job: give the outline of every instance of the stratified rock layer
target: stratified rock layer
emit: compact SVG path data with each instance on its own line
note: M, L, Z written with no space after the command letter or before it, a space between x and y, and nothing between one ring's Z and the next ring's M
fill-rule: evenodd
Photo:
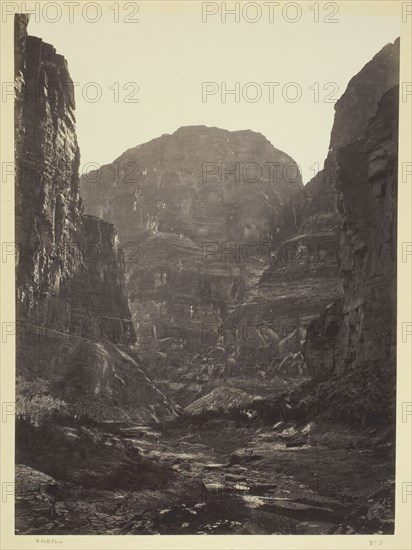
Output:
M371 353L367 335L344 337L351 352L341 351L341 324L347 314L349 294L358 294L355 302L374 292L382 298L380 291L366 289L355 282L356 292L348 288L350 277L356 280L366 274L348 261L348 244L341 235L347 231L346 212L356 209L359 217L368 220L370 198L361 187L345 201L338 195L344 172L365 161L349 148L363 141L383 95L399 82L399 40L383 48L349 83L346 91L337 103L329 150L323 169L303 189L299 177L290 178L295 163L288 156L272 147L263 136L249 131L233 132L203 127L187 127L127 151L113 163L82 177L82 190L88 210L118 224L120 238L127 252L127 281L138 338L138 348L156 378L193 387L193 398L203 392L198 386L216 377L241 376L264 379L269 376L306 376L309 371L316 382L335 376L335 357L339 353L344 365L351 364L355 349L365 345L363 355L374 362L378 347ZM320 314L324 341L328 344L313 343L313 322ZM251 165L260 168L260 176L251 183ZM271 172L262 170L268 165L277 167ZM357 211L364 203L366 212Z
M339 192L339 211L341 222L339 254L344 286L344 299L335 304L309 327L305 350L305 356L314 381L323 382L321 389L324 402L332 404L340 416L377 422L394 418L396 367L396 269L397 247L397 188L399 87L395 86L383 95L375 116L370 119L362 138L344 147L337 152L337 160L340 169L337 188Z
M120 240L124 246L128 241L141 242L143 238L158 233L170 233L184 236L197 243L234 241L245 242L268 240L273 230L271 222L276 218L279 224L294 226L294 220L280 220L280 212L296 190L302 188L301 176L295 162L286 154L274 148L264 136L249 130L230 132L225 130L203 126L188 126L179 129L171 135L165 135L128 150L112 163L83 176L81 182L82 196L87 211L118 225ZM285 227L277 227L278 232Z
M236 314L239 308L258 299L260 276L271 260L274 243L296 230L294 195L303 189L300 174L296 164L288 155L274 148L265 137L249 130L233 132L202 126L182 127L171 135L165 135L129 150L112 163L82 177L81 190L87 211L117 224L126 259L128 291L138 338L137 348L156 377L175 382L199 384L221 375L255 374L269 369L279 339L273 326L256 327L255 319L250 319L246 328ZM251 357L258 344L260 357ZM262 324L274 320L269 316Z
M345 349L339 349L339 329L342 318L341 300L347 301L352 291L348 288L349 280L356 281L367 275L353 264L343 235L349 231L347 217L357 216L359 224L370 224L369 232L378 231L369 220L370 210L376 203L369 191L369 185L352 184L356 192L346 192L346 200L342 203L342 192L339 197L343 174L356 170L358 163L366 162L362 156L350 155L349 151L362 141L383 94L399 82L399 40L387 45L351 79L345 92L335 106L335 116L328 153L324 167L295 197L298 231L280 244L272 264L262 279L262 285L269 298L271 293L273 306L283 297L281 310L294 311L300 341L295 341L292 358L287 355L276 369L283 369L283 361L290 362L300 354L307 365L312 376L316 381L328 379L335 370L336 357L340 356L342 365L352 360ZM367 334L363 354L373 362L379 347L367 342ZM311 326L304 351L302 347L308 325L324 310L316 328ZM393 258L385 252L387 258L379 260L386 265L382 269L391 271ZM365 290L365 301L371 298L365 288L359 288L359 283L351 283L357 286L357 297L359 301ZM381 284L387 293L391 283L389 275ZM379 139L386 139L382 135L377 137L375 156L379 157ZM361 337L357 344L345 342L350 348L363 346ZM376 238L375 243L370 245L372 250L379 249L380 244ZM377 288L375 293L384 301L388 300ZM380 158L373 163L380 167L385 162ZM361 254L362 245L358 244L356 255ZM396 237L393 244L393 255L396 249ZM390 209L390 216L396 215ZM320 338L319 330L324 334ZM284 288L282 295L281 284Z
M384 93L399 83L400 42L398 38L394 43L390 43L383 47L349 82L347 88L342 96L335 105L335 113L328 153L322 170L311 180L305 185L303 207L299 213L299 217L302 230L313 232L312 227L318 227L321 220L323 227L328 226L332 229L339 225L339 219L337 215L337 191L338 171L339 167L336 156L340 149L362 138L370 119L376 112L378 103Z
M48 380L53 395L71 400L80 415L84 404L86 415L111 418L120 402L125 407L119 414L141 419L155 419L171 413L171 408L163 396L150 382L137 365L117 344L123 347L136 341L125 287L124 258L114 225L92 216L84 216L79 191L79 150L76 137L74 90L65 59L39 38L27 36L28 16L15 16L16 80L15 124L16 130L16 241L19 251L16 268L17 373L27 378L41 377ZM73 380L78 385L73 393Z
M397 146L399 59L399 38L392 44L386 45L350 82L346 91L337 103L329 154L324 166L330 173L333 167L334 179L328 183L311 182L305 187L313 196L319 198L333 196L337 198L337 208L329 209L329 218L340 223L337 237L339 263L343 281L343 297L329 305L327 310L309 327L303 353L313 379L318 385L317 391L324 407L339 418L374 423L394 417L396 358L396 292ZM305 209L301 226L310 225L316 216L318 201L311 199Z

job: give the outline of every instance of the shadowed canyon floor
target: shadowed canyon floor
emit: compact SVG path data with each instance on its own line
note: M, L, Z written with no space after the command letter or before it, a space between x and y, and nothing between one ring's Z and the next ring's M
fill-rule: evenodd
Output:
M108 476L99 478L91 462L85 461L77 471L72 473L72 480L77 477L81 483L55 479L23 466L17 466L17 486L20 471L23 481L16 503L16 530L21 534L268 534L393 533L393 500L394 496L393 445L375 430L360 433L314 420L306 423L283 420L257 429L253 422L225 419L205 420L186 417L179 422L153 426L108 423L89 430L108 450L125 445L135 453L145 469L151 463L151 472L146 477L152 487L141 490L134 486L140 477L123 459L123 451L109 463L108 453L99 464L117 472L119 483L114 480L110 489L105 487ZM75 439L79 430L74 428L66 430L67 439ZM33 480L32 486L27 484L28 478Z

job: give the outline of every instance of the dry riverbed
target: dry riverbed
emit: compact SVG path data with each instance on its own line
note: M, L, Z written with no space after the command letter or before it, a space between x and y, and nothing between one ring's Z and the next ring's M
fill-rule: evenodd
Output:
M23 534L266 534L391 533L394 527L393 512L394 484L393 447L382 432L357 433L339 426L312 421L297 427L293 422L279 421L272 426L256 427L229 421L211 421L198 424L186 420L169 426L131 426L108 424L89 430L101 448L108 450L107 462L97 474L87 456L82 467L77 466L68 476L57 476L51 466L39 473L38 465L17 465L16 488L16 532ZM76 428L66 428L66 436L74 440L79 436Z

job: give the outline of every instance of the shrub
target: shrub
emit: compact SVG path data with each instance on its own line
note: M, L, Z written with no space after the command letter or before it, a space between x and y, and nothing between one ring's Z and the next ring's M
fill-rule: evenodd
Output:
M40 426L41 424L67 412L67 405L64 401L55 398L50 395L49 384L47 380L39 378L32 380L28 380L20 376L16 377L16 414L17 418L35 426Z

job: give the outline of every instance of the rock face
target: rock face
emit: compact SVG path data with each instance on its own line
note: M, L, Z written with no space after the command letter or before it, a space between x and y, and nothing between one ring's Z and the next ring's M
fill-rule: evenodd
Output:
M333 348L341 316L339 302L347 291L346 279L341 276L342 269L348 278L351 267L341 261L346 254L342 249L347 247L340 236L340 227L342 223L342 206L337 207L342 175L341 167L357 164L356 157L347 157L345 162L341 156L344 148L363 139L371 117L375 115L380 99L385 92L399 82L399 40L387 45L356 75L351 79L345 92L335 106L335 114L328 154L322 170L295 195L297 231L280 244L274 259L262 280L263 287L273 305L279 304L290 314L289 323L299 327L299 336L287 355L283 354L283 361L291 362L298 351L302 355L302 346L309 323L323 310L322 319L325 340L331 341L326 350L319 342L317 357L310 355L308 343L304 359L309 361L308 365L312 375L315 368L317 379L327 378L333 368L329 357L331 353L338 354L338 350ZM359 189L359 195L351 195L346 203L346 209L358 208L358 201L368 204L363 198L364 189ZM358 215L367 218L366 207L364 212L358 211ZM283 362L276 367L282 369Z
M299 214L302 228L316 226L321 222L332 228L339 226L336 205L338 192L336 188L339 168L336 156L340 149L362 138L366 129L370 118L375 114L378 103L384 93L399 82L400 42L398 38L393 44L388 44L379 51L350 81L345 92L335 105L335 114L328 154L324 164L324 168L309 182L305 185L303 207Z
M358 419L378 421L394 421L395 388L396 384L396 292L397 202L398 112L398 86L394 86L381 97L376 114L369 121L362 138L340 149L337 153L339 172L338 186L339 198L338 204L341 223L339 254L344 285L344 299L334 305L310 326L304 352L310 370L315 381L324 381L320 389L326 402L333 402L343 416Z
M51 382L51 392L59 397L69 396L72 377L78 379L77 397L88 404L88 412L93 416L94 405L105 416L105 401L109 417L110 407L117 401L124 402L126 408L137 417L151 419L171 412L165 399L146 377L133 360L124 353L125 347L136 340L125 287L124 258L114 225L94 217L84 215L79 192L79 150L75 131L74 90L65 59L39 38L27 36L28 16L15 16L16 78L15 124L16 132L16 187L15 191L16 241L19 251L16 268L17 372L26 378L45 377ZM72 355L82 357L81 361L71 363L71 369L79 369L69 375L67 358ZM144 406L139 410L139 397L145 393ZM149 408L146 399L149 395L153 398ZM63 380L68 384L63 391ZM124 350L115 347L118 343Z
M399 67L399 39L385 47L351 80L345 93L337 103L329 155L325 165L333 159L335 178L333 192L337 199L337 208L332 218L339 220L338 240L338 257L343 283L344 296L330 304L321 316L310 325L303 351L309 369L326 407L333 405L337 416L372 422L393 416L396 361L396 268L398 97ZM318 196L329 195L330 186L317 186ZM309 205L305 211L314 219Z
M329 150L323 169L303 188L294 161L271 146L264 137L249 131L233 132L203 127L187 127L131 149L109 165L82 177L81 187L87 211L118 225L120 240L125 249L127 280L134 323L137 328L137 346L153 376L175 385L193 386L192 399L204 393L200 386L215 378L244 376L262 380L272 376L311 376L317 382L325 382L360 362L378 363L380 332L371 326L374 312L380 312L384 301L393 303L393 251L397 237L393 235L395 190L389 191L380 180L395 176L391 163L396 135L384 136L385 122L382 118L371 123L383 95L398 83L399 40L384 47L351 81L337 105ZM376 237L378 217L386 216L382 238ZM370 319L366 322L362 301L367 301ZM385 336L384 345L393 339L391 328ZM382 318L392 320L392 312ZM369 246L369 257L362 258Z
M258 300L260 276L271 260L274 243L296 230L294 197L303 187L297 165L288 155L276 149L261 135L248 130L234 132L202 126L182 127L171 135L166 135L129 150L112 163L81 177L81 191L86 210L116 224L126 257L128 290L138 339L137 348L156 377L186 384L204 382L216 376L249 372L251 367L256 371L270 367L278 338L272 327L250 318L250 326L244 326L236 314L240 305ZM262 347L260 361L253 357L257 343Z
M265 137L249 130L232 132L203 126L180 127L173 135L166 135L128 150L111 164L83 176L81 183L82 195L87 211L118 225L121 243L141 241L148 236L160 233L181 234L197 243L235 241L239 243L269 240L272 229L271 222L297 189L302 188L300 173L295 163L288 155L274 148Z
M17 534L27 531L31 528L38 532L47 531L47 525L55 515L55 504L57 495L59 490L59 486L55 479L48 475L22 464L16 464L15 483L15 489L17 514L15 527Z

